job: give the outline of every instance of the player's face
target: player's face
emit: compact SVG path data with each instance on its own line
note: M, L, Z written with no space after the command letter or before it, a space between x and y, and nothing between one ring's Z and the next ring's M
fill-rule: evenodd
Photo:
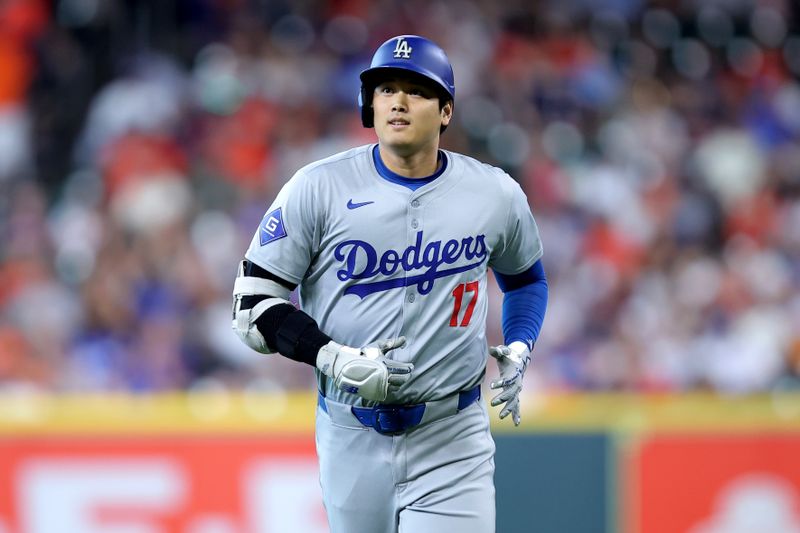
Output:
M381 144L403 155L408 155L428 149L435 150L438 146L440 127L448 124L452 115L452 104L449 102L440 109L440 102L436 91L428 85L412 79L393 79L382 83L376 87L373 97L373 106L375 130Z

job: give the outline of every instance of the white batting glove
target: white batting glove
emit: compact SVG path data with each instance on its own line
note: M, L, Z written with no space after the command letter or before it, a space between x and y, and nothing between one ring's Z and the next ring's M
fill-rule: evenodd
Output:
M489 348L490 355L496 359L501 377L490 384L490 389L503 389L491 401L492 407L505 403L498 417L502 419L511 414L515 426L519 426L521 419L519 401L519 395L521 391L524 374L531 359L531 352L527 344L516 340L507 346L502 345Z
M386 399L390 390L396 390L410 378L413 364L396 361L386 358L385 354L391 350L404 346L406 341L405 337L398 337L373 342L361 348L354 348L331 341L318 351L316 367L324 374L334 379L334 383L339 389L359 395L365 399L380 402Z

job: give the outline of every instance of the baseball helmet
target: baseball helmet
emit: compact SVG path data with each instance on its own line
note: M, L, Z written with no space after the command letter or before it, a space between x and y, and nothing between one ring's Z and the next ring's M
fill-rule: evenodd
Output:
M440 91L440 97L451 100L455 99L454 77L452 67L443 49L428 39L415 35L400 35L389 39L378 48L373 56L370 67L360 73L361 89L359 96L359 105L363 127L370 128L374 126L373 113L371 104L374 88L384 80L392 75L393 71L412 72L433 82Z

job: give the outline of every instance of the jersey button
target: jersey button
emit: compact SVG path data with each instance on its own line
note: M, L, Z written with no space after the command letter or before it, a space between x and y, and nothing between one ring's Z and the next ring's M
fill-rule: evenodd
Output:
M415 219L411 221L411 227L414 229L418 228L419 224L417 220Z
M418 200L414 200L411 202L411 206L414 208L420 207L419 206L420 204Z
M412 293L408 295L408 302L413 303L415 300L415 294Z

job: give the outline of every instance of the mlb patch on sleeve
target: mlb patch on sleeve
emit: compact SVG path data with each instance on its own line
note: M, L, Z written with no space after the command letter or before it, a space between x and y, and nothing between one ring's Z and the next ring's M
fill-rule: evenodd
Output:
M263 246L271 242L284 237L287 235L282 218L282 208L278 208L273 211L265 215L259 227L260 245Z

